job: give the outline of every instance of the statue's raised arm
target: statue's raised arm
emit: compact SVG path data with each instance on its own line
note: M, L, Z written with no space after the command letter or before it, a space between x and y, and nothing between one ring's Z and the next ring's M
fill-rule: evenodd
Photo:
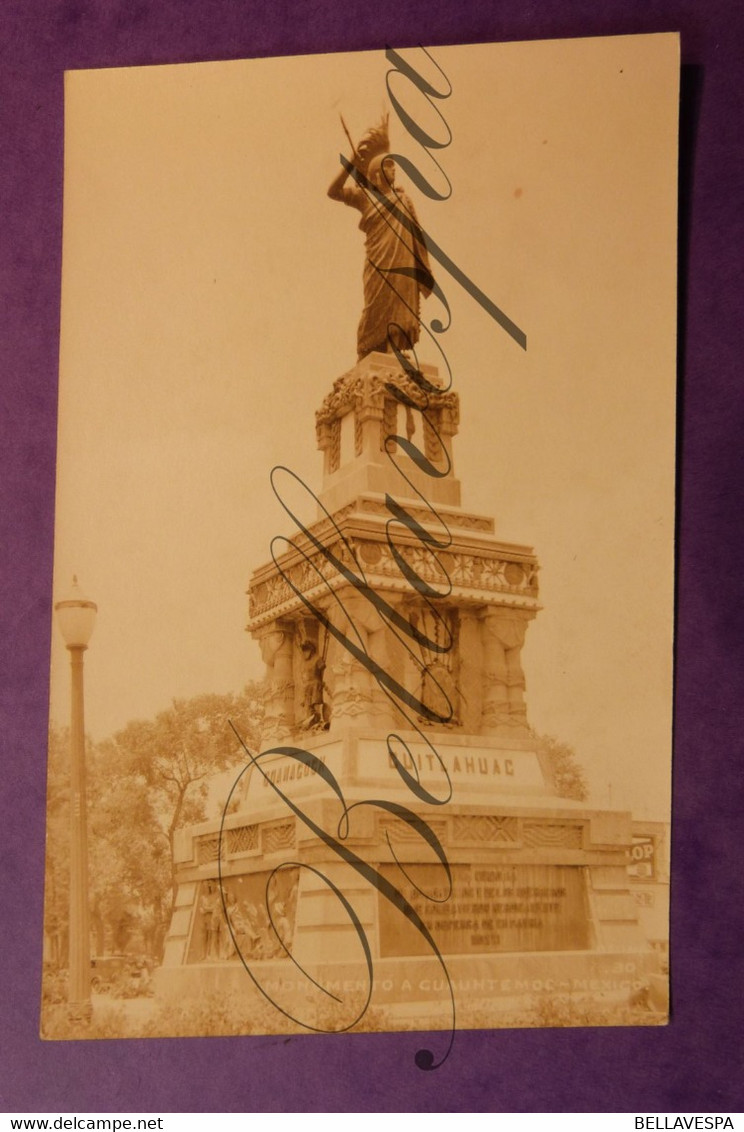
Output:
M412 202L395 183L395 162L389 154L388 124L386 116L379 125L369 130L352 150L350 162L359 176L351 176L344 164L327 191L329 196L359 210L362 214L359 226L365 235L365 258L363 275L364 307L358 328L357 345L359 360L374 351L386 352L394 347L404 352L415 345L420 334L420 299L429 295L434 285L424 239Z

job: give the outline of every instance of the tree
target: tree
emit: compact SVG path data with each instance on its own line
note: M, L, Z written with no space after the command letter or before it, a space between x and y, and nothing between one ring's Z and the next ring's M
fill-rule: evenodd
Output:
M167 862L171 894L174 899L177 885L173 857L175 835L180 828L205 820L210 779L217 773L241 765L246 755L231 727L230 721L249 746L257 745L263 706L260 684L249 684L242 695L201 695L188 700L177 700L152 721L132 721L100 750L101 762L114 782L127 781L128 803L126 826L132 833L143 834L146 844L135 850L135 857L142 862L146 849L151 860L158 841L161 852L167 847Z
M261 685L250 683L241 695L201 695L188 700L177 700L152 721L133 721L111 738L94 745L87 740L89 894L94 953L136 949L157 955L161 952L175 893L174 840L178 829L205 819L211 777L244 761L245 753L229 724L230 719L249 746L257 746L263 708ZM65 966L69 895L70 814L69 809L69 731L50 727L47 803L47 864L45 894L46 958L56 966Z
M92 927L96 934L96 951L100 954L108 950L123 952L137 939L138 949L156 955L160 950L165 929L165 918L170 906L170 864L148 788L142 777L127 772L125 767L112 767L110 741L96 746L94 753L89 827L90 831L89 876Z
M547 764L555 785L558 796L583 801L587 799L589 791L585 773L573 749L552 736L542 736L534 733L537 741L537 753Z

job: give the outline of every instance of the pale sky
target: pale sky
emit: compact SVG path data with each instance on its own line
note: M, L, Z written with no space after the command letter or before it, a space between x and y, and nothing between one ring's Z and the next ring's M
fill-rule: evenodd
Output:
M173 697L234 690L263 673L258 648L245 631L248 576L268 558L271 537L292 532L269 484L270 468L281 462L319 489L323 459L315 447L314 414L335 379L355 363L363 252L356 214L325 196L345 143L339 111L357 138L386 106L384 52L347 55L78 72L66 79L65 209L55 599L62 597L74 572L100 612L86 660L86 724L96 740L167 707ZM575 747L599 802L626 805L660 818L668 807L671 731L678 41L671 35L436 49L433 53L452 85L452 97L438 103L454 140L437 155L453 186L449 201L426 200L407 184L425 230L529 336L526 353L440 268L435 272L452 308L452 325L440 339L462 402L453 458L466 509L495 516L498 537L534 546L539 558L542 611L529 628L524 656L530 722ZM67 655L55 630L52 657L52 717L64 723L68 709ZM433 176L419 148L391 113L391 144ZM395 89L417 120L444 138L442 124L400 82ZM420 360L437 364L436 350L422 340ZM440 305L429 299L423 320L440 316ZM420 50L404 54L423 69Z

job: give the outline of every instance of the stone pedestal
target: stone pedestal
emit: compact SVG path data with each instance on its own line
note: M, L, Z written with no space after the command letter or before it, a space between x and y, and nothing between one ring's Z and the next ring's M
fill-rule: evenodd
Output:
M316 515L294 533L287 553L255 571L250 584L249 629L259 643L266 666L267 705L261 757L242 774L224 820L182 832L177 853L179 892L159 979L161 990L176 993L220 987L251 997L257 985L299 1024L335 1029L354 1023L372 1029L400 1025L448 1026L449 982L471 1025L509 1024L509 1010L550 1012L551 996L586 996L593 1002L628 1003L659 965L641 929L627 874L633 835L630 814L598 810L558 797L529 727L521 653L529 623L538 613L537 561L531 547L499 541L491 518L463 511L451 453L459 415L457 394L443 390L433 367L406 374L390 355L372 354L337 381L317 415L317 442L325 457Z

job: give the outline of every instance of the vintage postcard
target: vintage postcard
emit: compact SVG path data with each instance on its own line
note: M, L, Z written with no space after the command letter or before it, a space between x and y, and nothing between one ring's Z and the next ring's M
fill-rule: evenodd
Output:
M422 1069L442 1063L459 1028L654 1025L667 1021L673 590L678 37L663 34L75 72L66 74L64 245L42 1030L45 1039L389 1030L432 1031L415 1058Z

